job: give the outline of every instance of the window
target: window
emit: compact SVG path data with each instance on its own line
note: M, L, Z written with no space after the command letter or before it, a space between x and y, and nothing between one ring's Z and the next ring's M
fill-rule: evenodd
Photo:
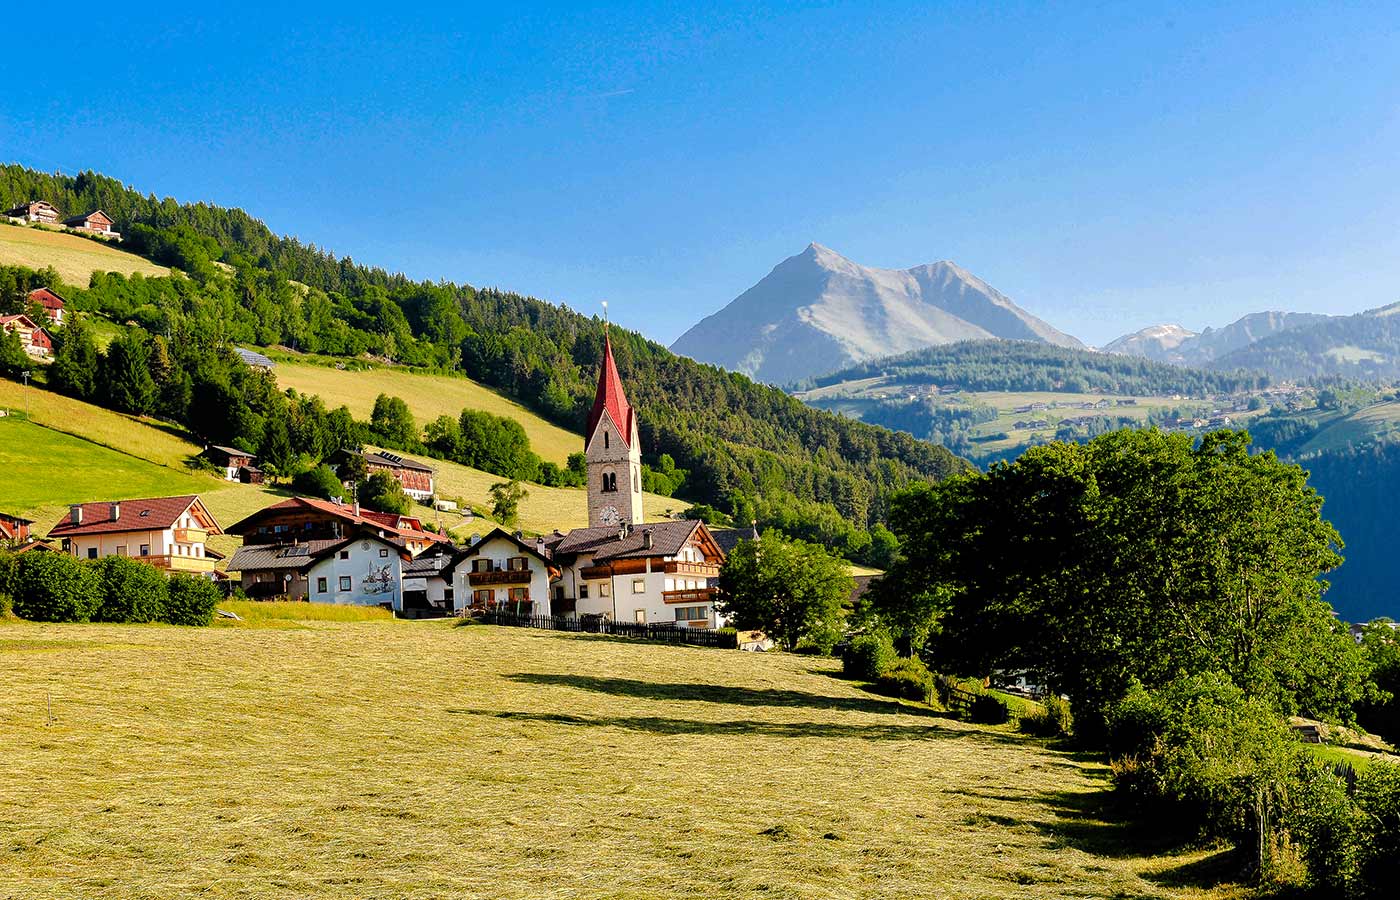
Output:
M527 557L521 556L519 557L513 557L507 560L507 569L511 571L524 571L528 569L528 561Z
M388 548L381 548L379 551L379 555L382 559L388 557L389 553Z
M475 590L472 595L472 602L474 606L483 607L494 602L494 591L490 590Z
M616 473L610 472L604 472L602 475L602 492L616 492L617 488Z
M455 590L450 587L444 589L444 600L446 605L450 608L454 605L455 595Z
M646 624L647 618L645 609L636 609L634 612L634 621L638 624Z
M610 596L610 583L603 583L599 585L599 596L606 597Z
M343 592L347 592L352 590L352 578L349 576L339 576L339 590Z
M326 593L328 590L328 579L325 577L317 577L316 587L317 593Z
M125 545L118 545L116 548L116 556L124 557L128 555L127 546Z
M347 550L343 550L339 552L339 558L342 560L348 560L350 557L350 552Z
M527 588L510 588L508 593L511 602L529 602L529 593Z
M702 621L708 618L708 607L704 606L697 606L695 607L680 607L675 609L675 617L677 621Z
M645 579L639 579L632 579L632 593L637 594L644 593L646 589L646 584Z
M610 449L610 433L605 427L604 432L604 445L605 449Z
M139 554L142 558L150 555L150 548L149 544L141 544L139 548Z
M94 560L98 558L98 551L96 547L88 548L87 555L87 559Z
M473 572L489 572L493 571L494 565L492 560L488 558L479 558L473 560L472 569Z
M585 583L579 584L579 599L588 599L589 595L589 585ZM600 593L600 595L606 595Z

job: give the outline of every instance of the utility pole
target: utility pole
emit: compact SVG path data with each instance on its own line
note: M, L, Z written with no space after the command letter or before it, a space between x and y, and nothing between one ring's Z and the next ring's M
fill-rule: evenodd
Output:
M30 370L24 370L21 373L24 387L25 417L27 422L29 419L29 399L28 382L31 374Z

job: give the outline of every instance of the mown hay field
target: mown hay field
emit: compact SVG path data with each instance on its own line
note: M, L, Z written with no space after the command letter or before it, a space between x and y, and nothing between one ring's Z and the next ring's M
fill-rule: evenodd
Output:
M72 234L35 227L2 225L0 229L0 264L25 266L34 269L55 268L65 283L83 288L88 286L92 272L117 272L127 275L139 273L148 276L167 276L171 270L116 247Z
M1234 897L1242 888L1209 885L1216 860L1207 850L1146 856L1164 848L1103 816L1103 768L1004 729L972 726L870 694L832 676L835 663L805 657L657 646L591 636L427 622L305 622L282 628L0 624L0 659L7 677L0 698L0 898L440 898L815 898Z

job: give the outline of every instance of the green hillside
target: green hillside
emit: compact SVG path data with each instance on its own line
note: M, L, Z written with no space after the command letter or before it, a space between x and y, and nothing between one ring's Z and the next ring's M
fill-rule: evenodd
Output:
M466 377L414 373L400 367L377 365L365 370L338 369L331 365L285 353L273 352L277 364L275 374L281 387L319 396L331 407L346 405L357 418L368 419L376 396L382 393L403 398L408 402L420 426L442 415L457 417L464 408L482 410L517 421L524 427L533 450L546 460L563 465L569 454L582 450L583 436L554 425L525 407Z
M95 900L137 897L487 897L514 900L548 897L837 898L988 900L1065 897L1224 900L1248 895L1243 885L1219 884L1221 852L1211 847L1182 850L1112 817L1105 802L1106 767L1000 727L968 725L834 678L836 661L786 654L752 654L660 646L563 633L383 620L344 623L306 620L281 628L239 623L207 629L0 622L7 686L0 694L0 748L8 785L0 800L0 882L11 896Z
M140 274L150 276L168 275L170 270L133 253L122 250L117 247L73 234L37 227L13 226L0 224L0 265L20 265L35 269L54 268L66 283L86 287L93 272L119 272L125 275Z

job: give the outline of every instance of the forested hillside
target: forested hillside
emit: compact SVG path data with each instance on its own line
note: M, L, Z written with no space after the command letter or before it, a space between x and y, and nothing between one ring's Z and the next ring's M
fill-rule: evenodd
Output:
M1277 377L1299 379L1323 376L1340 377L1356 380L1377 380L1392 381L1400 377L1400 315L1400 304L1351 316L1331 318L1316 324L1290 330L1265 338L1217 359L1211 366L1224 369L1241 367L1274 373Z
M137 324L147 337L162 336L154 358L182 369L172 383L208 386L207 398L176 387L169 415L184 409L198 431L215 427L201 410L232 402L231 376L204 376L227 365L206 366L196 347L214 353L235 343L274 345L338 356L370 356L407 365L467 373L574 431L582 431L602 346L602 323L564 307L503 291L442 283L418 283L274 234L242 210L156 199L99 174L49 175L10 164L0 168L0 202L7 206L33 198L49 199L65 210L105 209L127 237L126 247L185 273L169 278L101 276L74 296L74 305ZM863 529L881 519L887 492L914 479L938 479L968 466L943 448L805 406L776 389L677 356L639 334L613 329L616 358L641 417L644 456L656 462L664 452L689 473L680 494L743 519L755 517L833 541L856 555L870 543Z
M815 379L810 386L823 387L879 376L896 377L901 383L953 386L966 391L1032 391L1077 393L1094 392L1135 395L1173 395L1202 396L1266 387L1271 379L1257 372L1192 370L1139 358L1019 341L970 341L931 347L862 364Z

